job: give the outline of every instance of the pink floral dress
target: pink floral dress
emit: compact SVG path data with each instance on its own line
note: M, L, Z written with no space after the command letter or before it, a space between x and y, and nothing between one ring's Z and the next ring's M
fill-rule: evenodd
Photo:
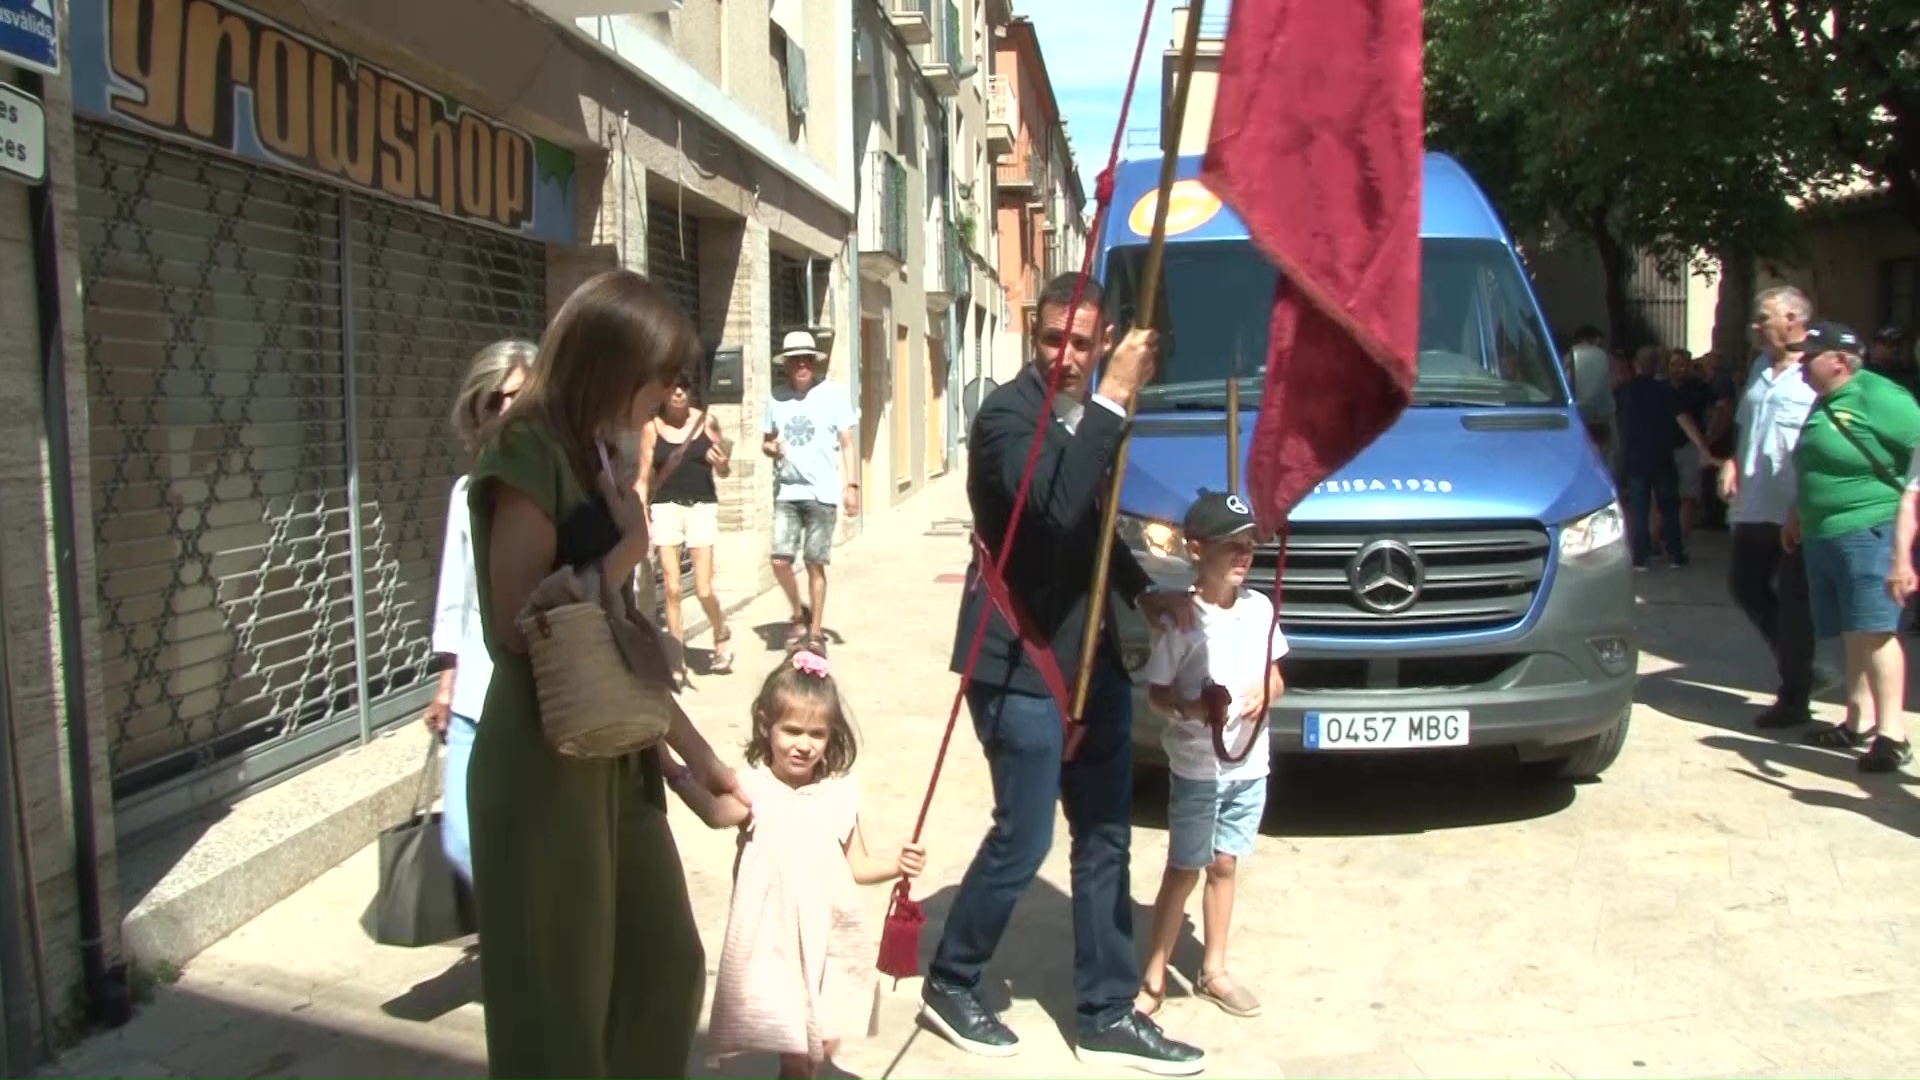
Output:
M861 1034L871 1013L876 945L866 934L864 904L843 849L857 821L858 787L850 778L830 778L795 790L761 767L742 773L741 782L754 807L743 831L709 1027L707 1053L710 1060L745 1052L767 1052L825 1058L825 1043Z

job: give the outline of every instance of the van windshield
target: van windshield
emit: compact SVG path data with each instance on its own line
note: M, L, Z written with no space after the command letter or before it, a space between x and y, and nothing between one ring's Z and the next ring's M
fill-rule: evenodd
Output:
M1424 239L1422 245L1420 347L1414 406L1565 406L1568 400L1559 366L1515 260L1498 241L1470 239ZM1222 408L1225 401L1225 378L1237 369L1244 402L1255 405L1263 381L1277 271L1248 240L1169 244L1165 250L1163 286L1155 324L1161 335L1161 364L1153 384L1138 396L1141 412ZM1119 327L1132 325L1146 251L1143 244L1113 250L1106 273L1110 312Z

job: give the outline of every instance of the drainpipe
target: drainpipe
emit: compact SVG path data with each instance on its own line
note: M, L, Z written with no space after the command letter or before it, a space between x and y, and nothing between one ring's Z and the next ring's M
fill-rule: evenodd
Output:
M849 391L859 427L856 433L856 471L863 462L865 419L862 394L864 329L861 291L862 281L859 265L859 201L864 197L856 174L856 207L853 231L848 236L844 251L849 277L849 326L841 330L840 334L850 347ZM870 506L866 503L871 494L865 489L865 477L860 477L861 514L853 518L857 536L863 529Z
M43 414L46 430L56 594L74 834L75 870L85 998L90 1019L114 1028L125 1023L132 1013L126 963L109 966L105 957L102 894L98 870L99 850L96 835L96 812L80 624L80 592L75 535L75 521L55 206L51 178L29 189L35 283L42 362ZM24 72L19 79L23 91L45 100L44 80L36 73Z

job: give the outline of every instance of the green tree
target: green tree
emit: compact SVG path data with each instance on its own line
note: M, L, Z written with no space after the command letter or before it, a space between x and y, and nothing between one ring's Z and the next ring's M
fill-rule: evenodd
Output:
M1429 145L1458 155L1483 183L1515 232L1563 228L1593 243L1605 268L1610 336L1617 342L1632 336L1627 284L1633 251L1649 252L1670 272L1680 272L1705 252L1749 268L1756 257L1792 256L1797 247L1790 195L1841 170L1829 146L1809 132L1808 110L1773 77L1768 55L1751 44L1756 28L1751 0L1427 0Z
M1920 0L1752 0L1740 25L1748 42L1775 75L1781 96L1797 105L1800 116L1829 159L1857 167L1873 180L1886 184L1899 212L1920 229Z

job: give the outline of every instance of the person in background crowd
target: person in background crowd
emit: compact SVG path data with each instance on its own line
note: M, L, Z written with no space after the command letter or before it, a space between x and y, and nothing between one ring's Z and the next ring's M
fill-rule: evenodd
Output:
M1916 372L1914 357L1907 345L1905 332L1898 326L1888 325L1878 331L1869 347L1866 361L1868 368L1875 373L1893 381L1920 398L1920 372Z
M661 754L644 753L618 758L562 757L544 732L527 642L516 621L534 592L559 566L598 566L604 580L626 582L650 555L647 511L630 482L604 465L609 449L648 423L699 341L695 329L665 292L637 272L616 269L591 278L572 293L550 324L527 383L490 434L473 472L469 493L479 603L494 669L469 769L488 1067L493 1077L686 1077L692 1038L700 1026L706 962L668 817ZM752 800L677 704L664 741L689 771L687 782L718 795Z
M640 445L638 491L650 508L653 541L660 559L665 617L670 635L684 644L680 547L686 544L694 567L695 592L714 634L714 649L709 670L716 675L732 671L731 632L713 588L714 550L718 534L718 499L715 478L729 476L731 447L710 411L693 406L691 375L681 372L660 412L643 429Z
M1689 544L1698 517L1705 471L1711 455L1711 445L1707 435L1709 415L1713 405L1712 392L1706 381L1697 376L1691 355L1686 349L1676 348L1669 352L1667 362L1668 379L1673 387L1681 417L1691 422L1691 434L1684 423L1676 426L1674 457L1678 481L1680 532L1683 544Z
M1705 454L1704 437L1683 410L1674 386L1656 377L1664 355L1658 346L1645 346L1636 354L1636 376L1620 390L1620 423L1623 445L1622 462L1629 505L1629 543L1635 569L1646 570L1651 554L1652 510L1657 503L1665 533L1663 548L1671 568L1682 568L1689 562L1682 534L1675 442L1685 440Z
M1612 462L1616 450L1617 416L1614 410L1615 398L1610 394L1604 398L1604 414L1586 419L1588 434L1606 461ZM1576 356L1585 351L1604 353L1602 333L1592 325L1583 325L1575 330L1569 347L1563 356L1563 371L1569 388L1574 390L1577 398L1578 390L1575 386Z
M467 806L467 774L476 725L485 702L492 670L478 597L468 504L469 477L463 472L451 487L439 575L432 640L433 654L444 659L437 690L423 720L446 743L442 841L449 859L466 883L472 884L472 861ZM470 462L479 451L488 430L515 398L524 382L538 348L528 341L507 340L485 347L472 359L451 413L451 426Z
M1846 720L1809 733L1809 742L1834 749L1867 748L1857 765L1862 772L1892 772L1913 759L1904 721L1905 657L1898 631L1903 610L1886 585L1910 556L1896 547L1896 527L1906 486L1896 475L1903 462L1911 464L1920 441L1920 402L1893 382L1863 368L1865 345L1853 331L1836 323L1814 324L1792 348L1803 357L1806 380L1820 395L1794 449L1799 496L1782 538L1787 547L1803 546L1812 618L1817 639L1841 637L1845 650Z
M824 609L827 591L827 567L831 560L838 514L842 507L850 518L860 513L860 491L853 442L858 423L843 386L824 382L826 359L810 331L798 330L786 333L780 358L786 368L787 386L769 397L762 451L775 462L772 569L789 602L792 613L785 645L789 652L804 649L825 656ZM805 558L810 594L803 602L794 570L795 559Z
M1757 299L1754 326L1763 347L1736 410L1736 455L1721 465L1718 488L1731 507L1732 539L1728 591L1774 653L1779 681L1775 702L1756 718L1755 725L1766 730L1809 723L1814 679L1815 642L1808 604L1807 577L1799 548L1782 544L1782 533L1797 497L1797 481L1792 454L1817 397L1791 347L1805 336L1812 311L1808 298L1795 287L1764 290Z
M1712 404L1709 410L1706 432L1710 454L1715 461L1726 461L1735 455L1735 436L1734 417L1738 402L1740 388L1732 373L1716 352L1710 351L1695 359L1695 375L1707 384ZM1728 505L1719 494L1716 469L1703 469L1705 481L1702 492L1702 528L1726 529Z

